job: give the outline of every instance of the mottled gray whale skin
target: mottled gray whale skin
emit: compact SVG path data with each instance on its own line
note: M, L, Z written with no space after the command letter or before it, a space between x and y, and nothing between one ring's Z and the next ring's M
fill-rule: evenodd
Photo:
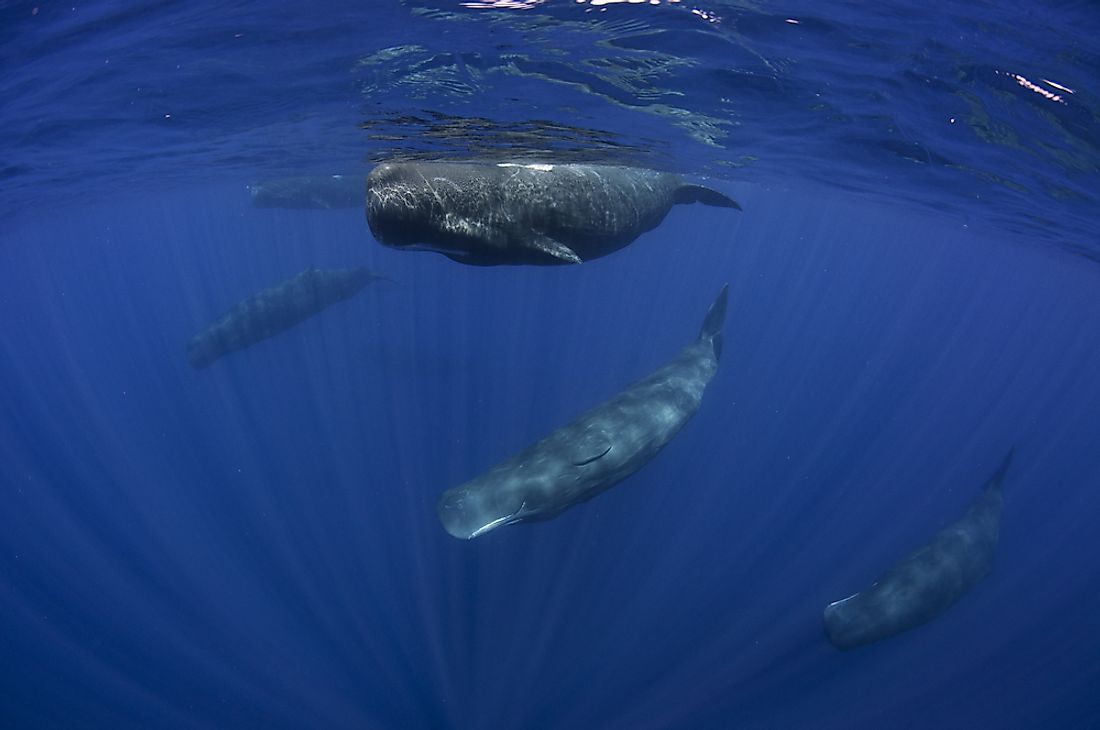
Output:
M459 539L472 539L506 524L550 519L570 507L603 492L643 467L675 436L699 408L705 388L717 371L728 288L727 284L710 307L698 339L683 350L673 361L511 458L470 481L442 493L437 504L438 515L447 532Z
M253 206L263 208L320 209L354 208L361 205L365 187L365 177L361 175L338 175L293 177L265 180L249 186Z
M931 541L895 565L868 589L828 605L824 612L825 631L829 640L840 649L849 649L883 639L930 621L951 606L990 571L997 543L1002 509L1002 483L1015 449L1009 451L997 470L986 483L981 495L961 518L938 532Z
M242 349L278 334L315 315L331 305L348 298L360 291L367 283L380 278L365 268L337 269L309 268L290 279L251 296L235 305L227 312L192 339L187 347L190 364L197 369L205 368L223 355Z
M544 265L579 263L612 253L659 225L674 204L699 202L714 206L741 209L733 199L706 187L686 183L677 175L638 168L579 164L410 162L376 165L367 178L366 213L374 238L389 247L435 250L458 262L475 265L527 264Z

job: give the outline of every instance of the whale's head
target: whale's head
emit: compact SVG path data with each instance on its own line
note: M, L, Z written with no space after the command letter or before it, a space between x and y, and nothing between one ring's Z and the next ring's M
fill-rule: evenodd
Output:
M478 489L476 485L468 484L445 491L437 501L437 512L444 527L450 535L460 539L473 539L499 527L521 521L526 513L526 504L521 495L514 492L486 489Z
M472 539L504 525L550 519L573 505L593 496L622 478L624 466L629 467L631 450L629 446L614 453L615 437L597 420L580 424L575 423L563 429L564 434L552 435L467 482L443 493L437 502L437 511L444 528L452 535L461 539Z
M551 510L551 501L547 500L539 478L529 466L506 462L459 486L441 493L437 503L437 513L446 531L458 539L473 539L499 527L523 521L545 519Z
M377 241L391 248L414 250L429 250L464 258L483 248L504 246L505 238L499 230L485 223L484 187L479 187L479 172L483 166L468 166L440 163L411 163L396 162L379 164L367 175L366 212L370 230Z
M261 181L247 186L250 196L252 206L260 208L293 208L308 207L301 204L298 200L301 196L300 179L281 179Z
M436 189L440 183L418 173L418 167L410 163L384 163L375 167L367 177L366 210L370 231L381 244L397 248L413 248L428 244L439 237L440 233L438 222L446 215L446 203Z

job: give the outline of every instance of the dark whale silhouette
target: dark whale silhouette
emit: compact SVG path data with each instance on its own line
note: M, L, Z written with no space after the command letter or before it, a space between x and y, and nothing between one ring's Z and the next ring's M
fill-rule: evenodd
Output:
M425 248L443 253L457 262L476 265L523 264L545 265L579 263L612 253L659 225L673 205L700 202L708 205L741 209L737 202L718 192L702 186L686 183L677 175L638 168L576 164L411 162L379 164L367 177L366 211L371 231L379 242L395 248Z
M686 348L670 363L516 455L470 481L441 493L436 510L445 529L456 538L471 539L503 525L526 521L545 520L608 489L643 467L675 436L699 408L705 388L717 371L728 289L726 285L711 305L697 340Z
M329 306L352 296L362 289L367 283L380 278L365 268L337 269L309 268L292 278L249 297L235 305L221 317L193 338L187 347L190 364L197 369L205 368L223 355L242 349L280 333L320 312Z
M931 541L898 563L865 590L827 606L824 612L825 631L830 641L840 649L848 649L879 640L928 622L944 611L989 573L997 544L1002 507L1002 483L1013 456L1012 448L986 484L981 495L961 518L938 532Z

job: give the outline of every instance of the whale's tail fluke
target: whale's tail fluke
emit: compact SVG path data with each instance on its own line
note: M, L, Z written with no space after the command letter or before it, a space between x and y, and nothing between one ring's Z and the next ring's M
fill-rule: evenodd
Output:
M1015 444L1009 450L997 469L984 486L984 491L999 490L1012 461L1015 449Z
M714 346L716 358L720 358L722 346L721 332L726 316L729 284L727 282L723 287L709 308L704 320L700 333L700 339L710 339Z
M696 184L684 183L676 192L674 201L678 204L685 204L700 203L711 206L733 208L738 210L742 209L739 203L726 195L710 188Z

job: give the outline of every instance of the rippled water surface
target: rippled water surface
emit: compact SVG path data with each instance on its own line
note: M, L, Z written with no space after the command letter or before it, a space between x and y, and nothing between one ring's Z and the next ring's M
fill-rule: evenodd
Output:
M773 185L813 184L857 192L993 225L1095 258L1099 253L1091 220L1100 165L1100 103L1092 86L1100 61L1094 40L1100 18L1088 3L945 3L829 4L692 3L410 2L338 3L322 12L288 6L211 8L173 3L101 6L10 6L4 11L5 99L4 177L20 190L8 209L47 196L75 197L108 186L172 186L255 175L359 170L368 162L393 157L548 156L637 163Z

